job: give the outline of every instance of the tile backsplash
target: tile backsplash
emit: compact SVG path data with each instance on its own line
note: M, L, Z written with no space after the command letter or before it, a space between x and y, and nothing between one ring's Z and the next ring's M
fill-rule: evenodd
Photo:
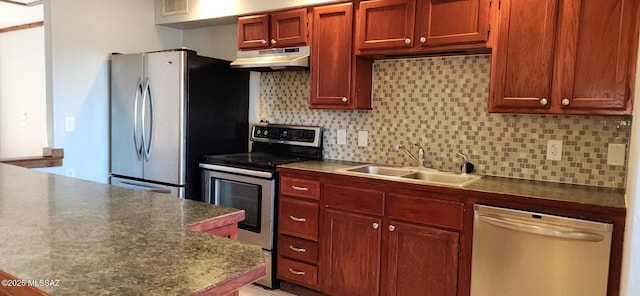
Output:
M452 171L458 169L460 160L456 152L467 153L478 174L596 186L621 188L625 186L626 166L607 165L607 147L609 143L629 144L631 117L500 114L487 113L490 63L490 55L377 60L374 65L373 90L373 111L312 110L308 108L309 86L309 71L297 71L262 73L260 80L260 118L276 123L324 126L324 158L403 166L415 163L402 152L394 149L395 145L403 145L417 155L417 147L411 143L418 142L426 149L425 157L428 167ZM547 140L563 140L562 161L546 160ZM368 146L360 147L357 143L357 131L368 131ZM347 129L347 145L337 145L337 129Z

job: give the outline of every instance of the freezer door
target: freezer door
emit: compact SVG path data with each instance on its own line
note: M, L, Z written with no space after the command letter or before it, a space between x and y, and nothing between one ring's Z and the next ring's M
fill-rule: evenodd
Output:
M144 76L143 73L143 54L132 54L130 55L112 55L112 62L111 85L111 173L124 176L139 178L143 178L142 147L142 131L139 123L139 119L141 115L142 85Z
M179 185L185 185L185 131L186 63L186 51L170 51L145 54L145 71L146 75L144 85L143 113L142 117L144 152L144 180Z

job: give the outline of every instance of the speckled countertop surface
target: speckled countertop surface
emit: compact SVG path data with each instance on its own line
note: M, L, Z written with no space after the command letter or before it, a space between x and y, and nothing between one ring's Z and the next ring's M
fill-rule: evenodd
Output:
M185 225L238 211L192 201L178 199L159 194L137 191L0 164L0 269L20 279L31 280L60 280L58 287L37 287L52 295L187 295L264 266L263 254L260 247L240 243L208 234L184 229Z
M620 189L605 188L546 182L506 178L500 177L484 176L482 179L459 189L462 190L469 190L488 193L503 194L557 201L561 201L584 204L617 208L626 208L624 190ZM310 161L294 163L278 166L284 168L288 168L304 170L315 172L351 175L338 170L365 164L365 163L331 160L324 160L322 161ZM410 184L415 182L408 181ZM403 180L398 178L399 182Z

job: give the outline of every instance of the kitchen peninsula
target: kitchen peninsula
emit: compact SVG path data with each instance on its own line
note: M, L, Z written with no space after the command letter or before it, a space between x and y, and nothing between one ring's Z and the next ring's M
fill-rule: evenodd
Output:
M228 228L244 218L244 212L186 200L182 200L155 193L138 191L40 172L0 163L0 238L0 277L3 281L0 291L0 295L104 295L108 294L129 295L233 295L237 289L264 276L265 266L261 248L212 235L216 229L225 229L232 238ZM38 283L37 287L9 288L8 284L20 284L20 280Z

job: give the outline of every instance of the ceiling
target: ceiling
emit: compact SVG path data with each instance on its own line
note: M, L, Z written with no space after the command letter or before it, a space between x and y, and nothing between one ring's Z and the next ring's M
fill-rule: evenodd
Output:
M27 24L35 22L43 21L43 5L25 6L3 2L0 2L0 29L14 26ZM14 2L26 3L25 4L34 2L36 1L30 0L10 0Z

